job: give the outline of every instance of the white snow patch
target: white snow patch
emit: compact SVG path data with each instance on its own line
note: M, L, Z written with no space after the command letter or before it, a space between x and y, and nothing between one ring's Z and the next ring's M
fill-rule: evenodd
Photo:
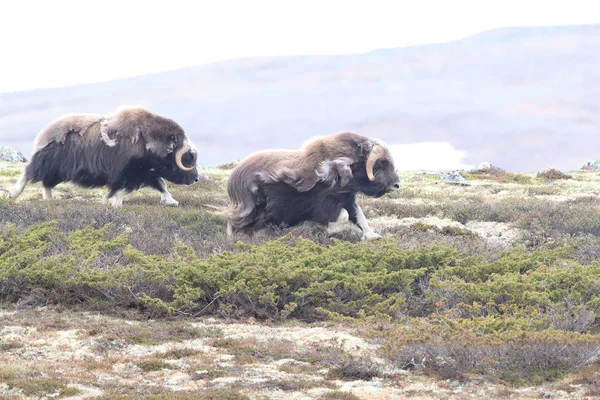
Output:
M424 142L422 143L388 145L394 159L396 168L401 171L422 170L469 170L474 166L466 164L463 160L467 155L467 151L455 149L450 143L444 142Z

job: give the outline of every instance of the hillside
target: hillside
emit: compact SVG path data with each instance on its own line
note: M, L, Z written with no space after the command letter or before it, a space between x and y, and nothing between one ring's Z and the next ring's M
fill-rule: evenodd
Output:
M0 142L29 154L33 137L50 120L69 112L107 112L122 104L140 104L178 120L201 148L204 165L213 165L242 157L253 151L268 147L298 147L307 137L345 130L350 130L385 139L390 145L428 141L448 142L456 148L468 152L467 165L488 161L514 171L536 171L549 166L567 170L599 156L600 137L597 133L600 109L600 25L501 29L446 43L382 50L353 55L305 56L239 59L157 74L96 84L37 91L0 94Z

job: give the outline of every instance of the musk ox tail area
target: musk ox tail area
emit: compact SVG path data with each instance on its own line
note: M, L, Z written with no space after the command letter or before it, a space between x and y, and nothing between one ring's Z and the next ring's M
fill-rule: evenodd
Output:
M20 196L29 182L33 183L42 182L45 188L52 188L65 179L61 179L62 172L69 164L64 157L54 157L51 149L56 147L56 143L52 142L45 148L33 154L31 160L27 165L23 173L15 184L9 188L9 196L14 199Z
M29 181L27 177L27 173L28 172L24 171L19 178L17 182L8 189L9 195L10 198L15 199L24 191L25 187Z
M259 189L257 183L257 172L252 165L241 165L233 171L228 180L227 186L227 190L231 203L224 212L225 215L228 220L228 233L230 234L243 228L251 224L257 215L257 206L261 203Z

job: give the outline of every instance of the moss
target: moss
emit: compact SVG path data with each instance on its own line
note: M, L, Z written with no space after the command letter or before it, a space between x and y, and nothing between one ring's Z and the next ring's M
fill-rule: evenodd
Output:
M357 396L349 392L339 391L332 391L324 394L319 397L319 400L359 400L361 399Z
M172 349L165 352L156 355L160 357L166 359L179 359L183 358L192 357L201 353L201 351L196 349L188 348L178 348L176 349Z
M515 385L538 384L547 380L554 380L562 377L573 369L592 363L595 353L600 345L600 338L593 335L583 335L571 332L563 332L552 329L537 331L510 330L492 333L482 333L483 324L476 327L446 320L429 323L420 321L411 326L396 326L384 332L374 333L384 344L381 350L382 355L394 361L398 367L409 369L414 368L416 360L424 372L445 379L460 379L469 374L477 374L496 379L510 382Z
M15 341L0 341L0 351L9 351L15 349L21 348L25 345L21 342Z
M13 379L8 379L6 383L9 388L16 388L21 389L23 394L27 396L44 397L44 396L58 394L53 397L58 397L60 398L75 395L79 393L77 389L68 387L62 382L54 379L46 378L15 378Z
M19 176L22 172L19 170L0 170L0 176L2 177L6 177L11 178Z
M146 400L249 400L249 397L241 393L231 390L219 390L210 389L199 392L188 393L170 392L164 394L152 395L143 397ZM118 396L108 397L115 400L123 398Z
M171 369L170 365L160 360L147 360L139 362L136 364L142 371L146 372L159 371L165 369Z
M288 392L295 392L304 391L323 386L323 382L319 381L312 380L298 379L292 380L268 380L262 384L264 387L273 388Z

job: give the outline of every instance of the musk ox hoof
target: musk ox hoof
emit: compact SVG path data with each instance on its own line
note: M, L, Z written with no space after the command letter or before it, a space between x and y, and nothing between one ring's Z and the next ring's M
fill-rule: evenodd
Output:
M362 241L364 241L380 239L382 238L382 236L373 232L369 232L362 235Z
M8 189L9 198L14 199L19 196L20 193L18 188L10 186Z
M177 200L170 198L172 199L162 199L160 203L168 206L172 206L174 207L179 206L179 202Z

